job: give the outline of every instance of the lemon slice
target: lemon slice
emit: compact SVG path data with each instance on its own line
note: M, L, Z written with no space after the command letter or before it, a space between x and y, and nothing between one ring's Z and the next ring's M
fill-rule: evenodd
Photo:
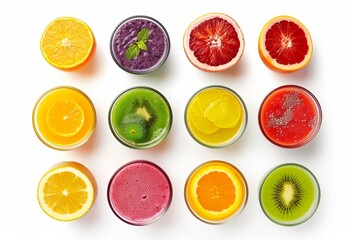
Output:
M234 96L224 91L221 97L216 100L209 105L204 114L206 118L220 128L232 128L236 126L238 122L241 117L242 110L238 99Z
M97 187L95 179L91 172L86 167L79 163L73 162L61 162L61 163L54 165L41 179L39 183L37 195L40 206L47 215L57 220L64 221L71 221L80 218L88 212L92 206L96 198L97 192Z
M72 101L68 100L59 100L52 105L49 109L47 115L47 123L50 130L57 135L64 137L69 137L73 136L79 132L84 124L84 113L81 107L76 103Z
M189 116L189 118L191 122L194 126L195 128L204 133L209 134L216 132L219 128L213 123L206 118L205 119L204 113L198 100L200 98L196 98L192 103L191 110Z

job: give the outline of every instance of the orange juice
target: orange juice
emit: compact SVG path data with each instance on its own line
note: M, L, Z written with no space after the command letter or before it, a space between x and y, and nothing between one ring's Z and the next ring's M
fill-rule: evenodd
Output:
M248 189L246 180L242 173L234 166L227 162L218 160L215 160L204 163L199 166L191 173L186 182L185 189L185 200L188 207L192 214L200 220L212 224L218 224L229 220L243 209L247 203Z
M190 134L196 141L205 146L209 147L218 148L227 146L238 140L244 131L247 123L247 112L245 104L239 95L229 88L221 86L209 86L195 93L187 105L185 113L185 120L186 126Z
M35 106L33 112L33 126L36 134L43 143L52 148L60 150L68 150L76 148L85 143L90 137L96 125L96 114L94 106L89 97L84 93L78 89L71 87L57 87L46 92L40 97Z

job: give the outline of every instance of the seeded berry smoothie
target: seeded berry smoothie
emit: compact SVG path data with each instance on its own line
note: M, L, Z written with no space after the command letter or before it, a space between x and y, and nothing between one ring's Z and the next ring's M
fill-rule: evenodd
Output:
M294 85L287 85L278 88L269 93L261 105L259 112L259 122L261 130L267 139L278 146L290 148L299 147L311 141L318 132L321 125L322 117L321 107L314 95L306 89L302 87Z
M170 40L166 29L156 20L150 17L144 16L135 16L124 20L118 25L113 34L111 40L111 53L114 60L120 68L130 73L137 74L144 74L153 71L161 66L166 61L170 48Z
M109 183L108 188L108 199L110 207L116 216L127 223L140 226L152 223L159 219L166 212L170 205L172 198L172 188L170 180L165 172L158 166L150 162L142 160L138 160L126 164L116 171Z

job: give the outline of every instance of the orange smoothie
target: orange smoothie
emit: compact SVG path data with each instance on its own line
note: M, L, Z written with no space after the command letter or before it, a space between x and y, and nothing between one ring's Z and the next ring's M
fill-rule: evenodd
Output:
M185 122L189 133L196 141L205 146L215 148L225 147L233 143L239 139L245 130L247 122L247 112L245 104L239 95L229 88L221 86L209 86L197 92L190 100L186 108L185 115Z
M33 112L33 125L35 133L44 144L52 148L59 150L70 150L78 147L85 143L90 137L94 130L96 123L96 114L94 106L89 97L84 93L78 89L71 87L58 87L49 90L40 97L35 106Z
M229 220L243 209L247 203L248 191L247 183L242 173L234 166L227 162L218 160L214 160L205 163L196 168L187 179L185 187L185 200L188 207L192 214L200 220L206 223L215 224L222 223Z

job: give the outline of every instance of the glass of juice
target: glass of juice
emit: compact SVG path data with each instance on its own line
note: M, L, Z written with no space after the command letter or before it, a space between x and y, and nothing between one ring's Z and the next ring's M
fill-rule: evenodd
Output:
M223 86L214 85L203 88L194 94L191 98L186 107L185 114L185 123L188 131L194 140L207 147L214 148L221 148L231 145L239 139L245 130L247 123L247 111L245 103L237 93L231 89Z
M243 210L247 202L248 194L248 186L245 178L238 168L228 162L217 160L214 160L203 163L192 171L187 180L185 186L185 201L191 213L197 218L205 223L214 224L218 224L226 222Z
M107 196L110 207L115 215L120 219L128 224L140 226L147 225L153 223L162 217L166 212L171 204L172 196L172 186L169 178L165 172L157 165L151 162L143 160L137 160L128 163L119 168L110 179L108 186Z
M159 68L166 60L169 54L170 48L170 39L166 30L162 24L155 19L147 16L133 16L122 21L116 28L111 37L110 48L112 56L115 62L119 67L127 72L135 74L145 74L153 71Z
M288 163L277 166L268 172L261 181L259 189L259 199L261 207L266 216L272 221L280 225L291 226L300 224L312 217L318 207L320 200L320 189L319 184L313 173L308 169L301 165L293 163Z
M90 138L95 128L96 122L96 114L94 106L91 100L85 93L78 89L70 86L60 86L47 91L39 98L34 107L32 119L34 131L38 137L45 145L58 150L70 150L81 146Z
M113 134L118 141L128 147L138 149L145 149L153 147L163 141L169 132L172 124L172 111L169 103L163 95L158 91L152 88L140 86L128 89L122 93L115 99L110 108L109 115L109 122L110 128Z
M293 148L303 146L312 140L318 132L320 128L322 120L322 112L320 104L314 95L306 89L302 87L294 85L286 85L275 89L266 96L261 105L259 112L259 123L261 131L268 140L276 145L287 148Z

